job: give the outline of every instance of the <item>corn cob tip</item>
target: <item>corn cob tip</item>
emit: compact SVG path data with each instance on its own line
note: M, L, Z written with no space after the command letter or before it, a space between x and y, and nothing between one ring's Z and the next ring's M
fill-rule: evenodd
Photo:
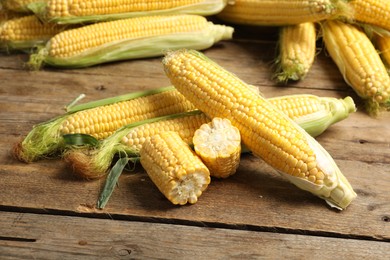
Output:
M26 65L31 70L40 70L43 66L45 60L48 55L48 52L46 48L42 47L41 47L36 51L37 52L30 55L29 60Z
M88 180L98 179L103 177L107 175L108 167L106 172L103 167L103 170L96 166L93 159L93 156L90 150L86 149L77 149L75 150L71 150L64 153L64 161L72 170L75 175L83 179Z
M22 162L29 163L31 163L33 160L33 158L30 158L25 152L23 148L22 142L23 144L23 140L22 138L17 142L15 143L13 147L11 152L14 158Z

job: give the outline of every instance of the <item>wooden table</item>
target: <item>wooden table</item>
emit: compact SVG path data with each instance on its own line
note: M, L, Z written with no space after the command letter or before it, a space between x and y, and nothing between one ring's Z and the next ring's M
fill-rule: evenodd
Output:
M361 108L361 103L350 87L346 85L336 67L323 50L319 54L313 67L305 80L294 84L277 85L271 78L276 50L276 30L261 30L253 28L240 28L233 41L223 42L206 51L205 54L247 82L259 86L266 97L299 93L338 97L353 96L360 110L316 138L331 154L359 196L345 211L339 212L328 207L323 200L299 189L282 178L261 160L250 155L244 155L238 173L225 180L214 180L196 204L189 206L174 206L162 196L141 167L121 175L118 185L104 211L96 209L95 203L105 180L87 181L77 179L61 159L44 160L29 164L19 162L10 155L13 144L30 131L32 126L63 113L63 107L80 94L86 94L85 102L118 95L138 90L156 88L170 84L163 71L160 58L121 62L75 70L61 70L46 68L40 71L29 71L22 67L28 56L22 53L0 55L0 259L124 259L137 258L192 259L253 259L257 258L288 259L390 259L390 112L381 114L379 118L370 118Z

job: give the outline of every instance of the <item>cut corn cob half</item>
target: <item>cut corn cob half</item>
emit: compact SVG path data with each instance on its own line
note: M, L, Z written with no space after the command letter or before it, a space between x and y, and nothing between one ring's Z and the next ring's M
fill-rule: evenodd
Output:
M86 179L94 179L103 177L107 175L113 162L114 155L118 154L122 157L137 158L144 142L154 135L166 131L176 131L184 141L191 145L195 131L202 125L210 122L210 119L198 110L192 110L194 111L175 114L149 119L124 126L108 137L100 142L97 147L90 147L67 151L65 158L67 162L71 165L77 175ZM291 95L289 96L273 98L269 101L281 109L286 109L285 113L292 117L310 132L314 134L320 134L329 126L343 119L347 118L349 114L355 110L355 106L353 100L349 97L342 99L319 97L308 95ZM252 87L248 90L253 92Z
M200 159L191 149L186 142L184 142L176 132L168 131L153 136L145 142L140 152L140 161L143 167L151 179L168 200L174 204L184 205L188 203L193 204L197 202L203 191L207 188L210 181L210 173L208 169Z
M53 37L47 44L45 48L41 49L38 53L31 56L29 63L31 67L39 69L43 63L60 67L69 67L73 68L90 66L103 63L121 60L160 56L167 50L171 50L183 48L205 49L210 47L221 40L227 40L232 38L233 28L222 25L217 25L207 21L205 17L194 15L172 15L168 16L151 16L135 18L99 23L85 26L75 29L62 32Z
M347 84L351 86L358 95L367 102L367 110L371 116L376 116L381 109L388 109L390 106L390 79L385 66L382 61L372 42L363 31L354 25L338 21L327 21L322 24L323 32L323 37L326 49L342 74Z
M219 178L226 178L235 173L240 163L241 147L241 139L239 130L235 127L231 125L231 123L228 119L215 117L212 121L206 124L203 124L200 128L195 131L193 139L193 145L195 151L205 164L209 170L211 176Z
M243 144L255 155L261 158L298 187L322 198L330 205L339 209L345 209L356 196L350 184L341 172L332 158L320 144L300 127L279 110L259 95L254 96L252 91L248 88L247 84L212 61L199 52L192 50L171 51L164 57L163 62L166 74L173 84L184 96L209 117L223 117L229 119L240 131Z
M45 24L40 21L34 14L26 16L15 18L8 20L0 24L0 49L32 49L37 46L44 45L51 37L67 28L64 26L53 24Z
M316 43L317 37L315 23L309 22L295 25L283 26L280 30L280 37L278 46L279 48L279 56L276 62L277 66L275 77L279 82L285 82L289 80L295 80L295 81L303 79L309 71L314 61L316 53Z
M339 0L310 0L306 1L298 0L235 0L225 6L226 7L216 16L226 22L238 24L276 26L297 24L309 22L315 22L327 19L331 19L341 17L351 17L352 11L351 7L347 5L345 1Z
M2 0L2 3L5 8L9 10L14 12L25 13L30 13L32 12L28 7L30 4L38 2L43 3L47 2L47 0Z
M372 30L385 33L386 30L390 37L389 30L390 32L390 22L388 18L390 15L390 2L387 0L349 0L348 2L352 7L354 11L353 20L360 23L368 24L372 25Z
M16 144L14 151L15 157L22 161L27 162L35 161L44 157L49 157L59 153L66 148L62 136L66 134L77 133L87 134L99 139L105 138L110 135L120 127L130 123L164 115L177 113L195 108L180 94L171 87L163 88L136 92L117 97L79 105L71 108L69 112L65 114L53 119L35 126L30 132L21 142Z
M123 19L144 16L179 14L190 14L206 16L218 13L225 7L227 0L178 0L170 1L152 0L146 1L140 0L128 1L130 0L107 1L99 0L89 1L77 0L73 1L63 0L51 0L46 3L37 3L28 6L39 16L47 21L63 24L68 23L89 23L103 21Z

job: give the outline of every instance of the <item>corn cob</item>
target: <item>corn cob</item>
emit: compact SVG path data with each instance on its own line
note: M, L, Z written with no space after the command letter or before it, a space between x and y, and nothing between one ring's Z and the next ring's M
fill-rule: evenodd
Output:
M284 26L281 29L279 43L279 56L277 60L277 69L275 77L279 82L285 82L289 80L301 80L307 75L314 61L316 50L316 42L317 38L315 24L310 22L306 23L294 25Z
M143 16L165 15L174 14L190 14L206 16L218 13L225 7L227 0L177 0L171 1L151 0L147 1L139 0L126 0L112 1L96 0L92 1L78 0L71 1L65 0L50 0L46 3L37 3L29 6L34 12L44 20L61 24L70 23L89 23L101 21L115 20Z
M197 202L198 198L207 187L210 182L210 172L197 155L191 149L186 142L184 142L176 132L168 131L155 135L145 142L140 152L140 162L153 182L169 201L176 205L178 204L183 205L189 203L193 204Z
M240 131L243 144L255 155L261 158L299 188L306 190L323 199L331 206L343 209L349 205L356 195L351 186L341 172L332 158L319 143L279 110L259 95L255 97L246 84L234 75L225 70L198 52L193 50L170 51L163 59L163 63L166 74L173 84L184 96L209 117L223 117L229 119Z
M215 43L221 40L232 39L233 28L222 25L217 25L207 21L205 17L194 15L172 15L170 16L152 16L127 19L100 23L84 26L80 28L65 31L54 36L47 44L45 48L41 49L38 53L31 56L29 63L31 67L38 69L44 63L60 67L84 67L112 61L150 57L161 56L166 49L175 49L191 47L197 49L205 49L210 47Z
M11 11L23 13L30 13L32 12L28 7L29 4L38 2L42 2L43 3L47 1L43 0L2 0L3 6L7 9Z
M177 131L184 141L191 145L194 133L203 124L211 122L204 114L199 111L195 110L194 111L164 116L130 124L123 127L105 139L96 147L92 149L83 149L71 150L67 152L65 157L67 161L72 167L77 175L83 178L90 179L102 178L108 174L113 159L116 153L122 156L135 157L139 157L139 152L144 142L152 136L163 131ZM292 117L310 132L317 135L321 133L329 126L345 118L356 109L352 98L348 97L343 100L342 99L318 97L311 95L291 95L289 96L271 98L270 102L281 109L285 110L285 113ZM253 93L252 88L248 88L251 93Z
M374 40L375 44L379 51L381 57L388 71L389 71L390 65L390 36L379 35L375 35L374 38Z
M315 22L327 19L342 17L351 17L351 9L343 0L311 0L307 1L295 0L235 0L230 4L228 3L224 9L216 16L224 21L237 24L256 25L274 26L298 24L309 22Z
M46 43L51 37L67 28L64 26L52 24L43 24L36 16L32 15L28 15L23 17L11 19L6 21L0 25L0 49L31 49L38 46Z
M390 15L390 2L387 0L374 1L372 0L348 0L348 3L353 7L354 13L353 19L358 22L369 24L376 28L380 31L384 30L390 31L390 22L388 18Z
M235 173L240 163L241 147L241 139L239 130L235 127L231 125L231 123L228 119L215 117L211 122L204 124L194 132L193 143L194 149L196 153L202 160L209 170L211 176L219 178L226 178Z
M127 95L74 106L68 113L38 125L34 127L31 131L20 143L16 144L14 151L15 157L22 161L27 162L35 161L43 157L51 156L60 152L65 149L65 144L63 141L62 136L66 134L77 133L88 134L98 139L104 138L110 135L120 127L130 123L168 114L171 114L194 109L194 107L177 92L171 87L167 87L158 89L131 93Z
M388 109L390 106L390 78L383 63L372 42L363 31L354 25L336 21L327 21L323 23L323 37L327 50L343 75L345 80L354 90L360 97L366 101L367 110L370 115L376 116L381 109Z

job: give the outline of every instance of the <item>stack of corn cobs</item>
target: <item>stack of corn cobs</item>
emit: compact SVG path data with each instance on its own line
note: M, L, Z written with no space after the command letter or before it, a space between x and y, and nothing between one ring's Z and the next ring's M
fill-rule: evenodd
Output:
M389 49L390 43L390 1L347 0L202 0L164 1L119 0L115 1L59 0L45 1L23 0L2 0L0 35L0 47L6 51L17 50L31 51L29 66L37 70L44 65L66 68L80 68L113 61L163 56L163 66L172 86L110 98L84 104L71 104L65 114L36 126L14 149L15 156L23 162L32 162L46 157L62 156L77 174L87 179L106 177L106 185L98 201L98 208L104 208L122 171L130 161L139 161L161 192L174 204L195 203L208 186L211 178L226 178L236 172L242 153L249 152L262 159L296 186L321 198L334 208L345 209L357 195L332 158L314 138L333 124L348 117L356 108L351 97L340 99L307 95L293 95L267 99L254 87L244 82L199 52L222 40L232 40L235 24L261 26L280 26L280 35L278 64L274 79L280 82L303 80L314 61L316 53L316 42L321 36L329 53L347 82L366 103L370 116L390 107L390 80L386 67L390 62ZM212 16L230 25L214 24L208 16Z

